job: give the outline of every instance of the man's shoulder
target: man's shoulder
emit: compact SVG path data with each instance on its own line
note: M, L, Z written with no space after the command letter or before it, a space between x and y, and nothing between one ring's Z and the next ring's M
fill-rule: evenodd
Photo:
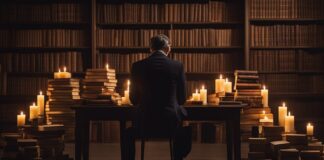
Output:
M170 59L171 63L173 63L175 66L180 67L183 65L182 62L176 60Z

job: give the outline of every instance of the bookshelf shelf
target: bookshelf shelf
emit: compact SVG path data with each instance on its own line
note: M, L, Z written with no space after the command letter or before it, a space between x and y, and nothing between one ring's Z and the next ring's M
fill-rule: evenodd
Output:
M87 27L88 27L89 24L86 22L59 22L57 23L1 23L0 26L1 29L83 29Z
M324 98L324 93L320 93L304 92L289 92L285 93L281 92L282 93L270 93L270 97L279 98L283 97L286 98Z
M240 27L244 24L241 22L177 22L179 23L174 22L166 23L168 22L154 23L129 23L125 22L127 23L109 23L111 24L105 23L101 23L97 24L98 27L102 29L151 29L155 28L160 29L174 29L193 28L225 28Z
M13 77L44 77L53 78L54 74L54 72L8 72L7 75ZM81 72L72 72L72 76L75 77L80 78L84 77L85 73Z
M19 47L13 48L13 47L11 48L0 48L0 52L32 52L53 52L70 51L83 51L91 49L88 47Z
M30 102L35 101L35 96L23 95L0 95L0 101L4 103L10 103L25 102Z
M313 75L323 75L324 73L324 71L260 71L259 74L298 74Z
M301 49L312 50L317 49L322 50L324 49L324 45L323 47L321 46L275 46L265 47L261 46L263 47L250 47L251 50L275 50L279 49L282 50L280 49L288 50Z
M175 52L212 52L226 50L224 51L233 50L241 50L244 48L240 46L223 46L221 47L172 47L172 51ZM141 52L149 52L149 48L145 47L114 47L108 48L100 47L97 49L101 52L120 52L124 53Z
M324 19L310 18L264 18L266 19L262 18L251 18L250 21L252 23L298 23L296 24L303 23L301 24L306 23L319 23L323 24L324 23Z

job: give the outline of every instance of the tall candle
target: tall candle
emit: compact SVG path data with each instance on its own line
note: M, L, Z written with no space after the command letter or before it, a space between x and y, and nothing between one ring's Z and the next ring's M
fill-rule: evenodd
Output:
M67 72L67 70L65 66L64 65L63 72L61 72L60 77L61 78L71 78L71 73Z
M109 68L109 64L106 64L106 69L108 72Z
M232 93L232 82L228 81L228 78L226 78L225 81L225 92L228 93Z
M130 80L128 80L127 83L127 90L124 91L125 102L126 104L130 104L129 94L130 86Z
M261 91L262 101L263 107L268 107L268 88L267 90L265 86L263 86L263 89Z
M222 76L221 74L220 77L220 78L215 80L215 92L217 93L221 93L225 91L225 81Z
M29 116L30 120L37 119L38 118L39 108L37 105L36 106L34 102L33 105L30 106L30 118Z
M44 114L44 100L45 102L44 98L44 94L43 96L42 91L40 91L40 93L37 97L37 105L39 108L39 115L43 116Z
M279 106L278 109L278 116L279 126L280 126L284 127L285 125L285 118L287 114L287 108L285 104L285 102L283 102L282 106Z
M309 136L313 136L314 130L314 126L310 123L309 122L307 126L306 127L308 137Z
M20 115L17 115L17 126L20 127L24 125L25 125L25 123L26 115L21 111Z
M197 88L195 93L193 93L193 101L200 101L200 93L199 95L198 90Z
M285 118L285 132L290 133L294 132L295 131L294 122L294 116L290 114L290 111L287 116Z
M207 105L207 89L205 89L204 84L200 90L200 100L203 101L203 105Z

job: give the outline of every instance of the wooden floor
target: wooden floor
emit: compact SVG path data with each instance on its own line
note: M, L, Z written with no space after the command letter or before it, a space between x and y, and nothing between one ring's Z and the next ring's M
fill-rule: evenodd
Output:
M192 151L185 160L226 160L226 144L206 144L194 143L192 147ZM90 146L90 160L120 160L120 148L118 143L92 143ZM145 149L145 159L150 160L166 160L170 159L169 145L168 142L160 142L153 141L149 142L146 142ZM64 147L66 148L65 152L69 154L71 158L74 157L74 144L69 143ZM242 146L242 159L247 157L248 148L247 144L243 143ZM140 143L136 142L136 160L140 160Z

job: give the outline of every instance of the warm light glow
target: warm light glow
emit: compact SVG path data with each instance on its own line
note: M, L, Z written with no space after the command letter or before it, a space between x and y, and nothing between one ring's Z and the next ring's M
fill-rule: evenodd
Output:
M109 64L106 64L106 69L109 70Z
M265 114L265 110L263 110L262 113Z
M196 89L196 94L198 94L198 89Z
M130 80L128 80L127 83L128 87L130 84Z
M228 82L228 78L227 79L226 77L225 82Z
M266 88L266 86L264 84L263 87L264 91Z
M202 89L205 89L205 87L206 86L202 85Z
M282 105L284 106L282 107L286 107L286 105L284 101Z
M40 91L40 95L42 95L42 91Z
M20 115L24 115L23 110L22 112L21 110Z
M61 72L60 67L58 71L59 71L59 74Z
M266 120L268 120L268 117L266 116L263 118Z
M224 78L223 77L221 73L220 75L220 79Z
M64 71L65 72L66 72L66 68L65 65L63 69Z
M311 123L308 123L307 127L308 125L309 127L312 126Z
M288 112L288 116L291 116L291 114L292 113Z
M33 102L33 106L35 106L35 102Z

